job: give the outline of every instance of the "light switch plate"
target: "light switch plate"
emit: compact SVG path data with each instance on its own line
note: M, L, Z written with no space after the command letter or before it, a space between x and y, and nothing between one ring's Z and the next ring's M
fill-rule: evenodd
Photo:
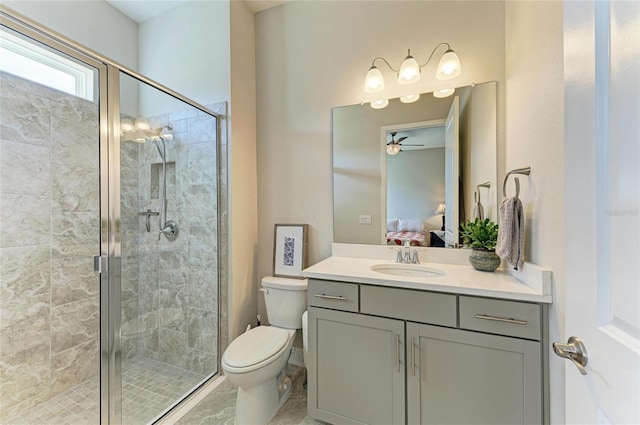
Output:
M359 215L359 224L364 225L371 225L372 223L372 216L370 215Z

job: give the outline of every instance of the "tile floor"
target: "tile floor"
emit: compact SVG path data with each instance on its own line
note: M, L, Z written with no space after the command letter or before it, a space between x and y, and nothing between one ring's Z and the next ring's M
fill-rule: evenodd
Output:
M134 358L123 365L123 425L140 425L147 424L184 394L202 381L205 376L177 368L146 358ZM6 422L6 425L99 425L99 396L98 375L88 380L24 412L19 416Z
M176 423L179 425L233 425L235 415L236 387L225 381ZM292 393L276 415L268 425L324 425L324 423L307 417L307 400L306 391L303 386L306 370L301 367L289 365L289 373L293 383Z
M124 366L125 370L123 386L123 425L143 425L148 423L178 398L202 381L203 376L166 365L150 359L136 358ZM8 421L4 425L99 425L99 396L98 377L96 376L23 413L18 417ZM179 425L234 425L237 387L225 381L176 423ZM324 423L306 417L307 407L306 391L303 385L306 374L305 368L289 365L289 373L293 382L292 393L269 425L323 425Z

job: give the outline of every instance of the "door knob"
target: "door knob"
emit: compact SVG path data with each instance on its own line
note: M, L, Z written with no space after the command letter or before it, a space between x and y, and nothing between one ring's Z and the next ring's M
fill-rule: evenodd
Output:
M568 340L567 344L563 344L555 342L552 345L554 353L560 357L571 360L579 370L582 375L587 375L586 367L588 360L588 354L585 346L580 338L572 336Z

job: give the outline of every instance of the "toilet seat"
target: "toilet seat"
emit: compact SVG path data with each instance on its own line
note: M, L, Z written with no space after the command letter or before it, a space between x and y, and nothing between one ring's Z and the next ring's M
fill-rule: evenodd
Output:
M288 343L291 333L290 331L284 329L268 326L259 326L241 335L232 342L224 353L222 360L227 371L235 373L247 373L260 368L277 358L288 348Z

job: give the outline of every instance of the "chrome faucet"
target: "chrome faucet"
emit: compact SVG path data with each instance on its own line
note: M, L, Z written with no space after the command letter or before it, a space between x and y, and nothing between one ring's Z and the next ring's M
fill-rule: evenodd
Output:
M411 248L409 239L405 239L403 246L403 248L397 251L396 263L416 264L420 264L418 250L418 248L414 249L412 256L411 252Z
M418 251L417 247L414 251L414 253L412 259L412 263L415 264L420 264L418 252Z
M411 253L410 242L408 238L404 240L404 263L411 263Z

